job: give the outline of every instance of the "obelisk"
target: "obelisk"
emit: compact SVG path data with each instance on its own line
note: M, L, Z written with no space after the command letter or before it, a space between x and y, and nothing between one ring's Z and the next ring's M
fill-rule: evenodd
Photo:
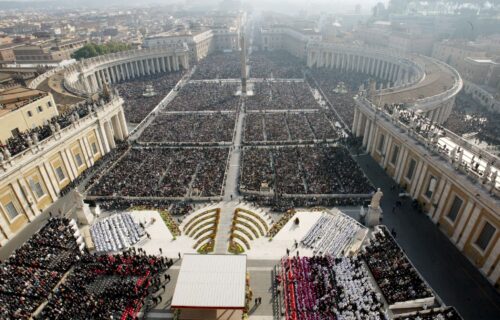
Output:
M240 55L241 69L241 94L242 96L246 95L247 91L247 78L246 57L246 47L244 35L244 31L242 28L240 35L240 45L241 51Z

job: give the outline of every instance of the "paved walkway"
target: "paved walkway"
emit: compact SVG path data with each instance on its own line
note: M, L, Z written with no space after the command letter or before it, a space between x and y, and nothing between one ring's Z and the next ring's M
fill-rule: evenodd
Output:
M236 131L234 135L232 148L230 150L231 154L230 155L229 165L227 173L226 178L224 189L224 195L223 200L228 201L234 199L239 195L238 191L238 187L241 152L242 138L243 126L245 114L244 100L240 106L240 108L236 125Z
M411 207L411 200L404 201L402 208L392 214L392 206L398 198L396 190L390 190L391 186L394 182L373 159L366 155L356 157L363 170L376 187L380 187L384 194L381 203L384 213L383 223L390 228L394 227L397 233L397 241L405 251L417 269L447 305L455 306L464 319L478 320L483 319L487 320L500 319L500 295L479 272L432 222L426 215L419 213Z

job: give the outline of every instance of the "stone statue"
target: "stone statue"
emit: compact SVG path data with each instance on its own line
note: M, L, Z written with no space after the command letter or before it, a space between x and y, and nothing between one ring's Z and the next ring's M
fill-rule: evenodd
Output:
M6 147L4 148L3 149L3 153L4 157L6 160L10 159L11 155L11 154L7 147Z
M498 175L498 171L499 170L495 171L491 174L490 179L490 184L494 189L496 185L496 180Z
M370 205L373 209L379 209L380 207L380 201L383 195L383 193L380 188L378 188L374 195L373 194L372 199Z
M56 129L55 130L55 126L51 123L50 122L49 127L51 131L51 133L54 133Z
M39 139L37 134L35 133L34 132L32 139L35 145L39 143Z
M82 207L83 209L84 204L83 199L84 201L84 197L76 188L74 191L74 200L77 208L81 209Z
M55 130L56 132L60 131L61 128L59 123L57 121L55 124Z
M26 141L29 147L32 147L33 145L33 141L30 135L28 134L26 138Z
M0 153L0 163L4 161L4 160L3 147Z

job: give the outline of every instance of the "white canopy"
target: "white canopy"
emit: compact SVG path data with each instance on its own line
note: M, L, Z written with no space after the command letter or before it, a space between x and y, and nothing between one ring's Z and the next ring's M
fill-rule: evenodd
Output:
M175 289L171 306L174 308L193 308L216 309L243 309L245 300L246 259L246 255L210 255L184 254L182 263Z

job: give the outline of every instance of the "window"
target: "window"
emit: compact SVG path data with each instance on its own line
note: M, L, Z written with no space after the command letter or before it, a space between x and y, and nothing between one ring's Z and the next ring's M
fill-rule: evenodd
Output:
M42 106L38 106L37 109L39 113L43 112L43 110Z
M411 180L413 176L415 169L416 165L416 161L413 159L411 159L410 162L407 172L406 177L409 180Z
M65 175L63 169L61 167L57 167L55 170L56 173L58 177L59 181L63 181L65 179Z
M32 117L32 112L30 111L28 111L27 114L29 117Z
M93 143L92 141L92 151L95 155L96 154L100 151L98 149L97 151L97 146L94 141Z
M378 144L377 149L379 152L383 152L384 143L385 141L385 135L380 135L379 139L379 143Z
M397 157L398 159L399 149L400 149L399 146L395 145L393 148L392 156L390 162L391 164L396 165Z
M50 100L47 104L47 105L49 108L52 107L52 104Z
M12 220L13 219L19 215L19 213L16 208L12 202L8 202L5 206L5 208L7 212L8 217Z
M43 197L45 193L44 192L39 182L34 180L30 178L29 180L29 184L32 191L36 196L38 198L39 198Z
M495 227L490 224L491 223L485 222L484 226L475 243L483 252L487 247L496 231Z
M434 176L430 176L430 178L427 186L426 191L424 195L429 199L431 199L431 198L436 186L437 180Z
M455 221L459 213L461 207L463 203L462 199L461 199L457 196L455 196L451 207L448 213L447 217L453 222Z
M75 159L78 167L81 167L83 164L83 162L80 154L79 153L75 155Z

